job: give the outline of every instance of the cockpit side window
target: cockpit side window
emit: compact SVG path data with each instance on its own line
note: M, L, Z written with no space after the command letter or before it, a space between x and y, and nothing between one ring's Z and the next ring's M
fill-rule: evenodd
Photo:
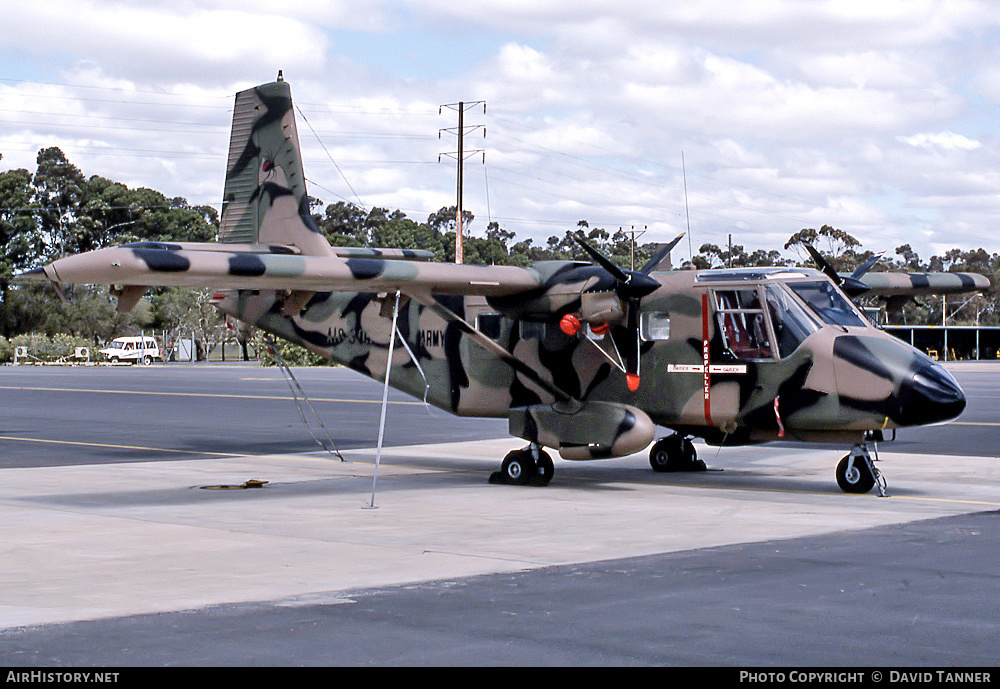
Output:
M835 325L862 327L866 327L866 323L841 292L836 289L833 284L827 281L815 282L788 282L788 286L816 312L824 322Z
M789 293L784 290L780 284L768 284L765 288L765 295L778 346L779 356L783 358L791 354L810 335L820 329L822 325Z
M756 289L715 290L717 322L727 348L739 359L765 359L772 358L772 349L763 310Z

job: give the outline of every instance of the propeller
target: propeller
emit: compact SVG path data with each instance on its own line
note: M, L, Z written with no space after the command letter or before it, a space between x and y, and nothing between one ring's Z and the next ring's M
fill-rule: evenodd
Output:
M615 290L620 299L627 304L627 328L630 334L629 345L625 358L626 380L629 389L633 392L638 389L640 380L639 371L639 310L640 300L660 287L660 283L647 274L662 260L663 256L659 256L657 262L649 261L641 271L624 270L594 248L588 242L578 235L571 235L594 260L597 264L608 272L616 281ZM677 240L674 241L667 250L668 251Z
M869 291L870 287L859 279L881 258L881 253L875 255L860 266L848 277L841 276L815 248L809 244L803 244L822 272L826 275L852 299Z

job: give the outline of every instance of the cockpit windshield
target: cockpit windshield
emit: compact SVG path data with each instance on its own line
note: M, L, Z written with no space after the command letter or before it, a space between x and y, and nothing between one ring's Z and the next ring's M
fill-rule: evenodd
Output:
M793 281L766 282L762 285L736 288L722 288L714 290L717 323L727 350L738 359L757 360L788 357L811 335L824 327L824 323L842 326L867 326L866 322L840 292L828 281Z
M815 282L787 282L788 286L820 316L824 322L835 325L863 327L868 325L842 294L829 281L817 281Z

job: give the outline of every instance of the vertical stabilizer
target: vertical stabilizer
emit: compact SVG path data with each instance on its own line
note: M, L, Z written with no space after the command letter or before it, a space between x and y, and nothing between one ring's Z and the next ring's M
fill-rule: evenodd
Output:
M219 242L234 243L295 245L304 255L334 255L332 250L311 216L309 206L289 85L282 80L239 92L236 96L219 235Z

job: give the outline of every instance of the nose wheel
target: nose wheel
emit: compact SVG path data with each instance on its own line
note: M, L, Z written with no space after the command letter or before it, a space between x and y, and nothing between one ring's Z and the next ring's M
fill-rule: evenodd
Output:
M537 445L533 444L524 449L511 451L504 459L499 472L493 472L488 481L495 484L547 486L554 474L554 464L550 456Z
M868 451L866 443L859 443L852 448L851 453L841 459L836 470L837 483L844 492L860 494L869 492L877 484L881 498L886 496L886 482L875 465Z

